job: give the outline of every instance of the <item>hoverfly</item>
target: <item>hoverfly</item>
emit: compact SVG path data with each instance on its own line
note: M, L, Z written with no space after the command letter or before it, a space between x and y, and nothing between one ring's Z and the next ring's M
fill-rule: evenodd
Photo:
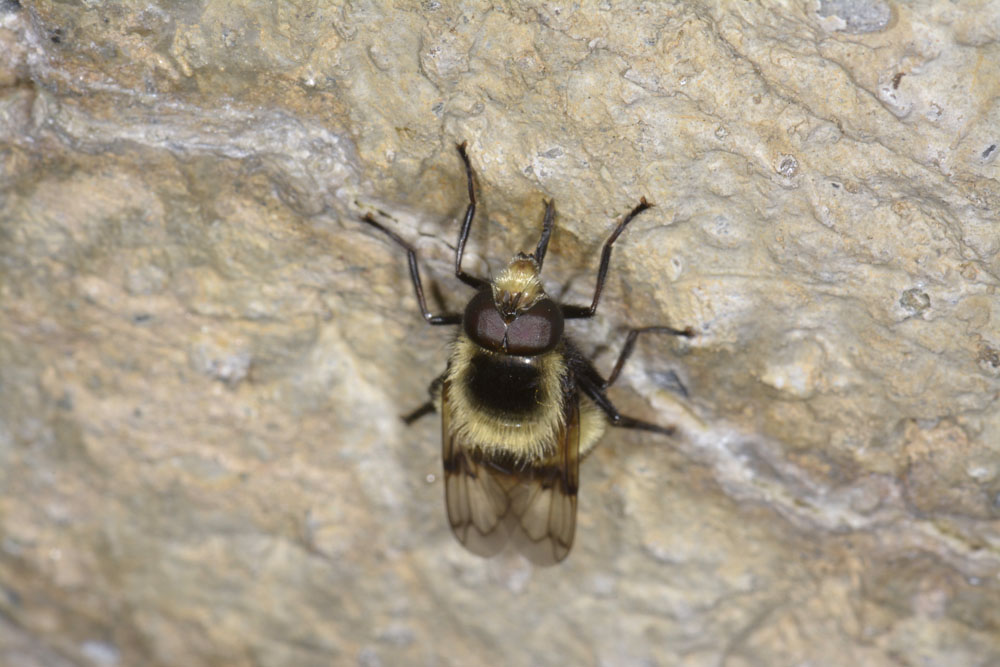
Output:
M607 380L564 334L564 319L587 319L595 314L603 290L614 242L634 218L652 206L644 198L621 220L603 246L592 303L588 306L558 304L544 292L539 278L553 226L554 204L546 201L540 240L532 254L518 253L492 281L464 272L462 257L476 209L474 175L464 143L456 147L465 167L469 201L456 245L455 276L476 291L462 313L432 314L427 306L414 247L368 214L362 219L406 250L412 284L424 319L431 325L458 325L446 369L430 386L431 400L403 418L407 425L435 410L441 414L446 508L452 532L467 549L481 556L495 556L511 539L532 562L551 565L567 557L574 539L580 459L592 450L608 424L670 435L676 430L620 414L606 394L633 350L640 333L663 333L691 338L694 330L660 326L633 328Z

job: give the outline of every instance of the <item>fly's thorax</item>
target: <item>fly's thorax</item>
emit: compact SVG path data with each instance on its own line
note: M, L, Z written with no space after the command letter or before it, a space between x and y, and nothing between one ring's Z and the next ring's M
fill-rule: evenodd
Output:
M499 311L507 318L511 318L530 309L537 301L545 296L540 280L538 265L532 257L524 254L518 254L509 263L507 267L497 275L492 284L491 289L494 301Z
M553 448L559 429L563 426L565 398L563 388L567 367L561 347L546 353L529 357L505 354L482 347L461 333L454 342L446 376L449 406L452 416L449 425L455 435L487 452L503 452L527 461L539 459Z

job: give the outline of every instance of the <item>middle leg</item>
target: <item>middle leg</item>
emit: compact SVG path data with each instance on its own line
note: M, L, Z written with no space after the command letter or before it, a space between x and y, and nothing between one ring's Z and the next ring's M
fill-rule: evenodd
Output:
M639 335L643 333L663 333L690 338L695 335L692 327L687 327L684 329L677 329L672 327L662 326L653 326L649 327L635 328L629 330L625 344L613 369L607 380L603 382L601 389L606 389L612 385L619 375L625 363L631 355L634 350L635 344Z
M429 324L436 325L453 325L461 323L462 313L456 313L435 315L431 313L427 306L419 271L415 249L393 231L376 221L371 214L366 214L361 220L384 233L394 242L406 251L411 279L422 315Z

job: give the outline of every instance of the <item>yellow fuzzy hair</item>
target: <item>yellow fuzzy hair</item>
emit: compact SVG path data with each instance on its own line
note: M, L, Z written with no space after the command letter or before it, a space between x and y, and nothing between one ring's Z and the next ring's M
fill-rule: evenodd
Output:
M539 461L554 453L556 436L563 425L563 418L561 380L567 371L562 351L555 350L533 358L539 367L542 382L540 406L536 413L526 418L514 421L501 414L482 409L468 396L466 375L472 367L471 360L475 354L498 354L482 348L461 334L453 344L449 370L445 379L448 386L448 408L451 413L450 423L454 434L466 447L479 449L488 454L509 454L522 461ZM580 455L584 455L594 447L605 429L607 422L603 414L588 398L580 396Z
M545 295L538 274L538 267L533 258L521 256L517 256L499 273L493 281L492 291L495 303L500 307L504 303L516 303L518 310L527 310Z

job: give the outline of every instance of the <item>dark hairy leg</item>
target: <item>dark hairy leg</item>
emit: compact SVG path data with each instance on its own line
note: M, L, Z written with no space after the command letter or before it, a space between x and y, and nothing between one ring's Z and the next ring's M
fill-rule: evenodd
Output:
M562 311L565 318L570 319L582 319L592 317L595 313L601 296L608 271L612 248L614 243L628 224L638 215L652 206L643 197L638 205L629 212L617 226L605 243L603 247L593 299L590 306L562 305Z
M654 432L666 435L673 435L676 430L675 426L663 426L621 414L607 396L602 388L588 377L582 377L578 379L580 389L604 412L612 426Z
M419 272L415 250L404 240L392 231L375 220L369 213L362 218L364 222L380 230L396 243L406 250L411 278L423 317L431 325L452 325L461 323L462 315L458 313L433 315L428 309Z
M474 173L466 151L466 142L457 145L457 149L464 164L466 174L469 203L466 210L456 246L455 267L455 274L461 281L478 290L483 288L489 284L487 280L466 273L461 267L462 258L476 209L476 201L474 183Z
M681 330L672 327L662 326L650 326L630 329L627 336L625 344L613 369L607 380L603 384L602 389L606 389L613 384L618 377L625 363L631 355L635 346L636 340L640 334L647 333L663 333L690 338L694 336L693 328L689 327Z
M426 415L436 411L435 403L437 396L445 377L444 374L437 378L429 385L428 390L430 397L428 401L409 413L400 417L405 424L409 425Z

